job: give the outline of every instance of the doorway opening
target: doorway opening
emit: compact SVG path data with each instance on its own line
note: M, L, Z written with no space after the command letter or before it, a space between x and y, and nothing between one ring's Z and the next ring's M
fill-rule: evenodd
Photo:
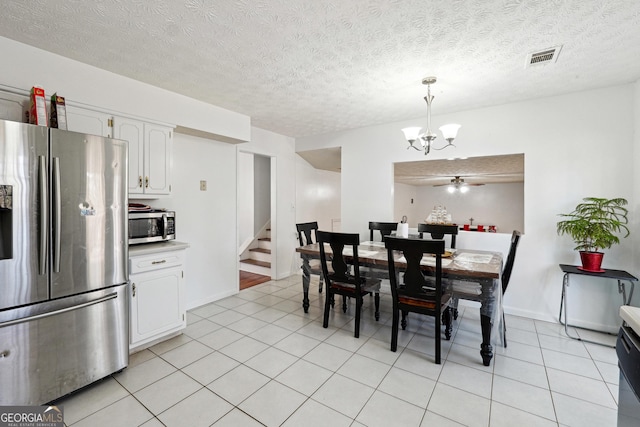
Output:
M272 240L272 226L275 214L272 199L274 194L272 181L275 174L274 158L253 153L238 152L238 209L239 277L240 289L256 285L270 280L274 277L273 268L276 259L275 246Z

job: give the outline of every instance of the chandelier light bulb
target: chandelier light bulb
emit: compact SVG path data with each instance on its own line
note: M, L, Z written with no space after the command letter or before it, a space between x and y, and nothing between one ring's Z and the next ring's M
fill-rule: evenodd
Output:
M403 128L402 131L404 135L408 142L409 141L411 145L409 146L413 146L413 144L419 137L421 129L420 127L406 127L408 128Z
M448 141L450 145L455 138L456 138L458 130L460 129L461 125L457 124L447 124L442 126L438 129L440 130L442 134L444 139Z

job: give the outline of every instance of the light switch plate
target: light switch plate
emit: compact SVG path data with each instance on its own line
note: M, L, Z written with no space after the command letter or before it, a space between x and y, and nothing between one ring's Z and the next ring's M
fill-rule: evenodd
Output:
M206 180L201 180L200 183L200 190L202 191L206 191L207 189L207 184Z

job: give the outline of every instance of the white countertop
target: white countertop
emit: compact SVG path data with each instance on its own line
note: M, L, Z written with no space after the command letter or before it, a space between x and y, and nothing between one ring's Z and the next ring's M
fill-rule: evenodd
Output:
M627 324L636 334L640 335L640 307L636 307L625 305L620 307L619 313L621 317Z
M190 247L189 243L172 240L170 241L131 245L129 247L129 256L133 256L151 254L161 252L177 250L181 250Z

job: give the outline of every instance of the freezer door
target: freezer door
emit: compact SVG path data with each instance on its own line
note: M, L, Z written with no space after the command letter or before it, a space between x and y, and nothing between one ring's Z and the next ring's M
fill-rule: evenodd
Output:
M119 286L0 312L0 377L2 385L0 393L0 405L42 405L122 369L128 365L128 285Z
M0 310L15 306L37 302L48 299L47 250L47 233L48 227L47 198L47 128L14 122L0 120Z
M51 297L56 298L123 283L127 280L127 148L125 141L116 140L50 128L51 135L50 142L51 164L50 168L51 194Z

